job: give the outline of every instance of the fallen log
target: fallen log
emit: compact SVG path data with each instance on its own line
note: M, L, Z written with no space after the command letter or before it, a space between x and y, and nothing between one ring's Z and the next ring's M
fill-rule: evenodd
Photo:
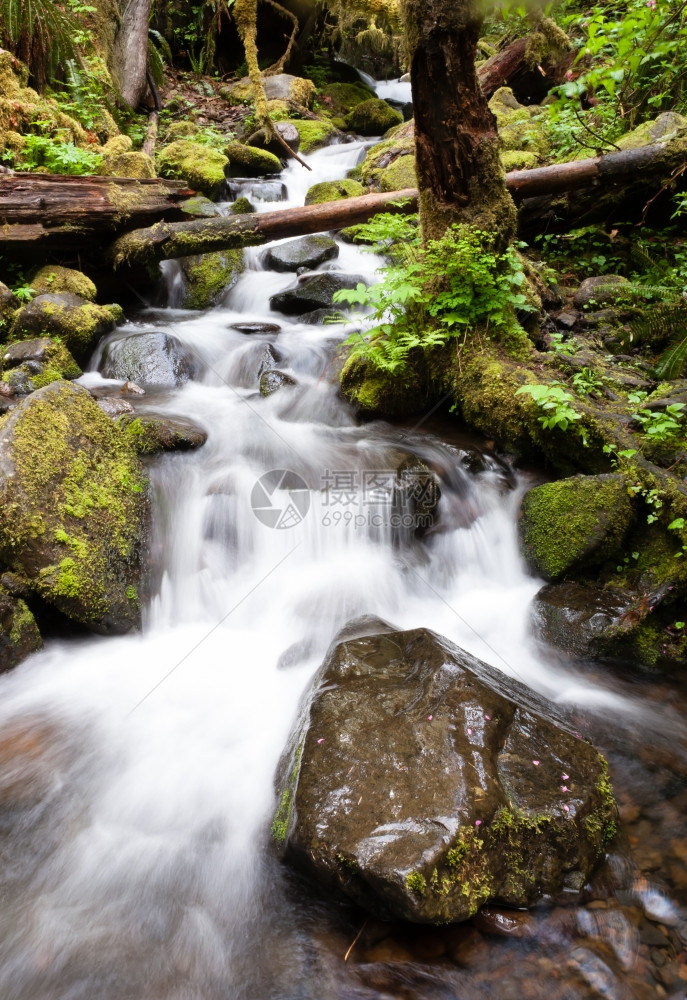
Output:
M537 104L545 98L552 87L563 82L566 73L572 64L574 57L574 52L553 52L543 55L539 63L530 59L530 37L517 39L483 63L478 70L479 82L486 97L490 98L496 90L503 86L510 87L518 101L523 104Z
M219 250L258 245L277 239L339 229L367 221L375 214L386 211L412 212L417 210L417 190L408 189L388 194L373 194L322 204L260 214L204 219L174 223L160 222L149 228L126 233L115 240L107 253L114 268L144 264ZM574 162L511 172L506 175L506 185L517 202L542 196L590 188L594 189L593 202L599 203L599 192L630 181L636 184L638 176L648 191L657 190L681 162L687 160L687 139L678 139L669 143L649 145ZM644 203L640 197L636 205L640 212ZM393 204L405 199L405 205Z
M184 219L182 204L193 193L184 182L158 179L139 179L105 176L80 177L31 173L12 173L0 176L0 237L4 244L19 244L48 245L58 251L82 250L91 242L102 246L123 230L147 226L161 219Z
M173 223L159 222L149 228L126 233L115 240L108 252L108 258L114 267L147 265L165 259L172 259L215 251L259 245L277 239L339 229L364 222L381 212L413 212L417 210L417 190L407 189L389 194L371 194L322 204L257 214L197 219L189 222ZM404 200L405 204L399 205L394 203Z

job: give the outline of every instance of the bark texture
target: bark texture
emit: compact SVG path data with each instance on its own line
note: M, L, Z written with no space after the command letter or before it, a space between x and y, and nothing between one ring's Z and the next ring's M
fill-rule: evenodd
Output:
M123 0L121 11L121 19L115 39L113 54L113 67L122 99L131 107L135 109L142 101L147 89L148 39L148 28L150 12L150 0Z
M507 244L515 232L516 210L506 188L500 159L496 123L480 87L475 67L476 49L483 18L483 9L478 0L403 0L402 8L411 63L411 76L415 116L417 174L420 192L420 214L424 239L439 238L452 223L467 223L498 234L503 245Z

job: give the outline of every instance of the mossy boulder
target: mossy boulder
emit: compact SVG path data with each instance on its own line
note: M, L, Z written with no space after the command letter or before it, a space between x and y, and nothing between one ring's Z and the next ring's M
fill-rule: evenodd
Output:
M257 210L247 197L243 196L236 199L231 208L231 212L236 215L243 214L254 214Z
M11 412L0 427L0 558L10 569L21 576L35 593L67 616L99 633L125 633L141 622L138 595L141 555L147 520L147 490L139 460L130 439L108 419L84 388L60 381L34 392Z
M8 286L0 281L0 341L4 338L10 327L15 313L20 306L19 301Z
M175 179L183 179L193 188L212 199L218 198L225 182L225 168L229 162L226 156L218 151L187 139L179 139L164 147L157 155L157 165L160 176Z
M68 292L88 301L95 302L97 295L97 290L93 281L80 271L75 269L55 265L42 267L31 279L30 285L38 295L42 294Z
M371 186L380 187L382 173L400 157L409 155L414 156L415 149L414 122L410 121L394 128L382 142L375 145L369 150L360 168L361 181L365 184Z
M630 286L630 282L621 275L609 274L585 278L573 296L573 303L576 309L587 309L593 306L598 307L612 305L627 298L627 290Z
M666 142L687 134L687 118L677 112L671 111L660 114L652 122L645 122L629 133L619 139L616 145L621 149L635 149L647 145Z
M277 156L267 150L238 143L231 143L225 147L224 152L228 162L225 168L225 176L230 177L259 177L281 173L283 167Z
M328 181L320 182L310 187L305 197L305 205L314 205L363 195L367 192L360 182L350 179L343 179L338 181Z
M373 136L382 135L395 126L403 123L403 115L384 100L373 98L358 104L345 116L346 128L354 133L365 136Z
M152 414L128 415L118 417L117 422L131 440L140 455L149 455L167 451L185 451L199 448L207 441L208 433L188 418Z
M217 304L224 292L233 286L244 269L243 250L235 250L219 251L180 259L180 263L186 282L186 286L182 303L182 308L197 309L205 309Z
M414 155L404 155L399 157L381 172L379 179L380 187L383 192L392 192L417 187L417 179Z
M366 85L361 83L330 83L319 92L318 101L332 117L343 118L356 107L363 102L376 98L375 92Z
M166 130L165 135L166 141L171 142L180 139L191 138L198 133L198 126L193 122L187 119L171 122Z
M540 161L536 153L517 150L501 150L500 159L505 172L516 170L535 168Z
M366 360L353 356L348 358L343 365L339 376L342 394L355 409L368 416L390 417L407 416L421 411L427 407L429 396L422 357L414 359L403 378L395 377Z
M539 106L523 106L518 102L510 88L502 87L495 92L489 102L489 108L496 117L500 146L503 151L517 151L533 154L535 160L528 162L529 167L546 157L551 149L546 130L546 111ZM510 169L517 169L511 165Z
M316 93L316 88L312 81L287 74L276 74L276 75L264 77L263 82L266 97L268 101L275 100L290 102L309 108L312 106ZM221 88L219 92L230 104L251 104L254 100L254 90L249 77L244 77L236 83Z
M336 127L330 122L326 120L305 120L295 119L290 122L298 131L300 138L300 153L308 154L331 143L338 134Z
M59 338L78 361L86 359L100 337L113 329L123 314L118 305L100 306L71 293L42 293L15 314L9 333L9 340L35 339L45 336Z
M25 395L52 382L62 379L71 380L80 377L83 372L63 343L51 338L39 338L34 340L16 342L8 346L2 353L2 364L5 379L19 395Z
M153 159L147 154L142 151L129 151L110 157L100 172L105 175L138 179L151 179L157 176Z
M525 557L534 571L548 580L555 580L600 566L620 553L624 539L633 521L634 512L625 477L619 474L603 474L596 476L577 476L534 487L523 498L519 523L520 536Z
M581 892L614 832L616 811L605 760L595 748L574 733L555 707L525 687L428 630L397 631L379 620L364 619L344 628L315 678L307 705L281 766L277 784L279 801L271 831L284 859L328 889L351 900L381 918L436 924L466 920L488 902L523 908L564 890Z
M42 646L42 639L33 615L24 601L9 594L4 588L0 587L0 672L5 672L16 666L34 652L38 651Z
M217 204L203 195L194 195L180 203L179 207L185 213L192 216L197 217L209 218L218 217L222 214Z

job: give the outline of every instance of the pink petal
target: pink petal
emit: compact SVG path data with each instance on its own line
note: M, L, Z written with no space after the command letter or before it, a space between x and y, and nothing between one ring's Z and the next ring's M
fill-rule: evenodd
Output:
M569 779L569 775L565 773L562 774L562 779L565 781Z
M428 717L428 721L432 721L433 717L433 715L429 715Z
M560 787L563 792L567 792L568 791L568 787L566 785L564 785Z
M535 766L539 766L540 765L540 761L538 760L533 760L532 762Z
M472 735L472 730L471 728L467 728L467 733L468 735Z
M569 812L569 806L564 804L563 809L567 812Z
M485 714L485 716L484 717L486 721L491 721L491 717L490 716Z
M317 741L318 744L322 744L324 742L324 738L319 738Z
M482 823L482 821L480 820L476 820L475 823L475 827L479 827Z

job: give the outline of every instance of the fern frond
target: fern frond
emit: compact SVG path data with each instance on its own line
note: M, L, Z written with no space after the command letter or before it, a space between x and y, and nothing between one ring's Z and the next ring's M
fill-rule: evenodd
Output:
M655 373L658 378L669 380L678 378L682 373L687 363L687 334L682 340L675 344L671 345L665 353L660 358L655 368Z
M148 34L153 43L160 51L162 57L170 66L173 62L173 57L171 49L167 39L157 30L150 28Z
M665 303L652 306L651 310L639 318L629 323L632 343L652 342L656 344L664 343L687 334L687 301L682 300L675 303Z
M159 50L155 45L152 40L148 39L148 66L152 77L155 84L159 86L163 83L164 77L164 64L162 56Z

